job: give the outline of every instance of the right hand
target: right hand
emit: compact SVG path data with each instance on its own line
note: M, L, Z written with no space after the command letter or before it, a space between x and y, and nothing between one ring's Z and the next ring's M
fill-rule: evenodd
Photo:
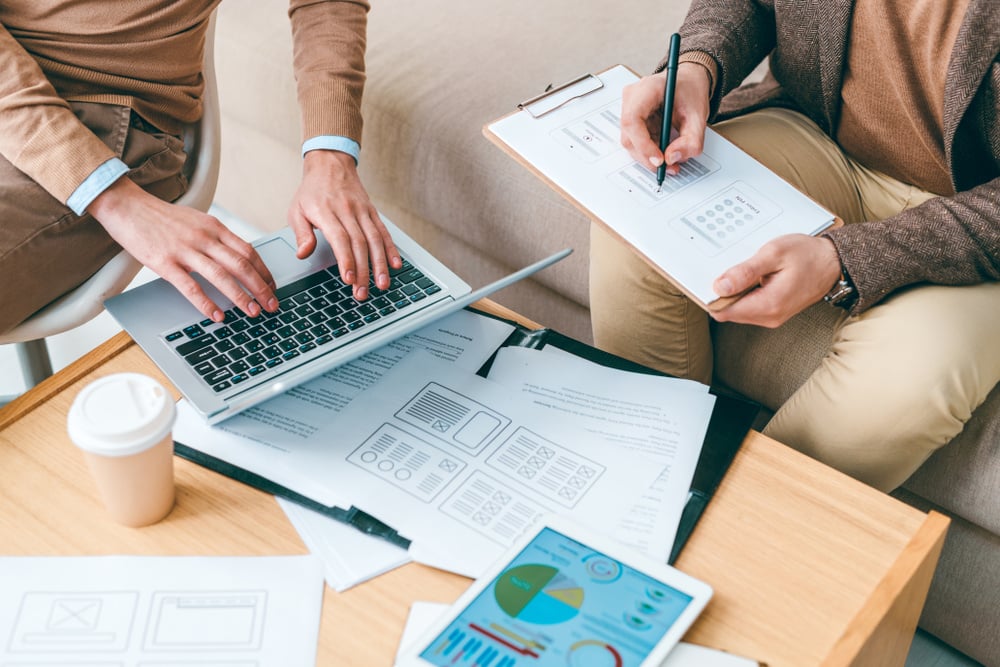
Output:
M666 72L644 77L624 88L621 118L621 142L634 160L654 170L666 160L668 175L678 175L681 163L702 153L710 106L709 94L711 82L707 70L699 64L689 62L678 65L672 120L671 125L680 133L662 152L658 149L666 79Z
M123 177L96 197L87 210L105 229L113 239L139 261L177 288L204 316L220 323L224 318L224 312L204 291L190 274L196 271L250 317L260 314L261 307L272 312L278 309L274 279L253 247L231 232L216 218L191 208L165 202L146 192L127 177Z

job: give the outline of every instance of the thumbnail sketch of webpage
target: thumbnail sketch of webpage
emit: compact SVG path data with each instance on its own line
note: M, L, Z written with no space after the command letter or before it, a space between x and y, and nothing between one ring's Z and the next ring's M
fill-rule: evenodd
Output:
M96 557L0 557L0 665L6 667L261 667L278 664L299 667L315 665L323 587L322 564L312 556L231 558L102 556Z
M513 330L513 326L463 309L414 333L402 338L212 427L206 425L184 400L179 402L174 437L176 441L255 473L328 506L337 504L337 500L309 469L296 460L309 448L324 449L327 445L316 436L324 426L339 423L338 414L403 359L417 350L423 350L470 373L477 371Z
M539 516L552 513L567 515L584 524L608 531L619 524L641 489L650 486L660 469L644 457L611 449L561 415L544 414L511 390L421 352L400 363L363 399L341 413L341 419L316 434L328 446L309 450L303 461L336 495L382 520L413 541L409 551L415 560L475 578Z
M830 225L834 217L711 129L706 132L703 154L682 164L678 176L667 176L662 187L657 187L655 172L634 161L620 144L622 89L638 77L620 65L599 75L605 86L568 102L554 111L536 118L523 111L491 124L488 129L568 195L601 220L705 304L716 299L711 282L726 269L750 257L765 241L789 233L814 234Z
M538 407L575 423L606 442L609 449L641 454L662 464L662 472L637 501L614 537L663 562L668 559L715 402L706 385L688 380L633 373L605 367L549 346L540 350L511 347L501 349L491 367L489 379L525 395Z

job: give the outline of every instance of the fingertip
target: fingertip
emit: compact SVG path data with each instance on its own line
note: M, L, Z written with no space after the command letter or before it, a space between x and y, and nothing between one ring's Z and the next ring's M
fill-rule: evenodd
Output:
M723 276L715 281L714 290L720 297L725 297L730 296L735 292L732 280L730 278Z

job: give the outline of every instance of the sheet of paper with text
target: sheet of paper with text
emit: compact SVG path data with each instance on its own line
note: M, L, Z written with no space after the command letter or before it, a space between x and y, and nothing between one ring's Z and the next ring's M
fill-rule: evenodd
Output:
M703 154L683 163L677 176L668 175L661 188L657 186L655 170L633 160L620 143L623 88L639 78L624 66L616 66L598 75L604 86L595 89L588 79L575 85L585 86L580 95L537 117L524 110L487 125L486 131L529 167L594 218L624 239L703 306L717 299L711 284L726 269L750 257L766 241L790 233L816 234L834 224L835 217L710 128L706 133Z

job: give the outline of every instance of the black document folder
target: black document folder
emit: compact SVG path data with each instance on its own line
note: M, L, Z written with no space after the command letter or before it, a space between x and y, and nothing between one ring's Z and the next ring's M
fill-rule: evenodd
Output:
M675 540L668 562L673 564L696 526L697 522L727 470L759 411L757 404L712 388L716 401ZM354 527L370 535L376 536L403 548L408 548L411 542L394 529L358 508L327 507L259 475L233 465L179 442L175 442L175 452L178 456L258 489L293 502ZM549 345L599 364L621 370L656 375L663 374L625 359L600 350L551 329L529 329L515 322L504 320L516 329L500 347L513 346L540 349ZM486 378L492 358L477 373ZM482 315L502 320L491 314L469 308Z

